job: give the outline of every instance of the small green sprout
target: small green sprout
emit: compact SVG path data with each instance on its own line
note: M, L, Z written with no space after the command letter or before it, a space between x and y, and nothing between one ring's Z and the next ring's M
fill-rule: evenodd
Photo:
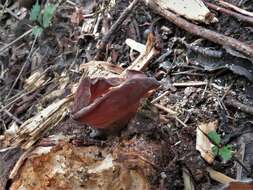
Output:
M232 157L232 147L233 146L229 145L220 146L221 142L221 140L220 133L219 135L216 131L212 131L208 133L208 135L209 139L213 142L214 146L212 148L212 154L215 156L219 156L223 159L221 160L227 161L231 159Z
M37 0L35 4L33 6L30 13L30 19L31 21L35 21L37 24L37 25L33 27L32 34L35 36L40 36L45 28L48 28L50 25L55 12L58 5L56 3L55 5L53 4L47 3L43 9L41 7L38 1L39 0Z

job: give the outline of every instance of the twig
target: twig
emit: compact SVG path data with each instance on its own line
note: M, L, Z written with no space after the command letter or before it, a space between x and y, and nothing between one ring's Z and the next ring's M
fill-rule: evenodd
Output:
M232 97L227 97L225 101L225 105L226 104L242 111L251 115L253 115L253 107L250 105L246 105L240 102L234 98Z
M178 113L162 105L156 103L152 105L154 105L154 106L163 111L169 114L169 116L173 118L181 124L182 126L187 127L188 127L185 123L176 116L177 114Z
M23 123L21 120L12 114L6 109L3 109L4 112L12 119L17 122L17 123L22 125Z
M97 19L97 20L94 27L92 34L95 36L98 31L98 29L103 17L102 18L102 13L99 13ZM84 24L86 24L85 21Z
M34 40L30 51L27 58L20 71L16 79L10 89L6 97L5 96L5 100L8 99L8 98L10 95L13 89L17 83L22 74L23 71L30 58L33 51L34 46L37 40L38 35L37 34Z
M12 179L17 175L20 168L24 162L25 160L35 147L31 147L23 153L19 158L10 172L9 177L11 179Z
M9 103L5 105L2 105L2 108L0 110L0 114L3 110L4 112L4 109L6 109L10 106L18 101L25 96L31 93L32 92L28 92L23 94L19 94L19 96L14 99L14 100Z
M23 38L28 35L32 32L32 29L29 30L17 38L13 41L8 44L2 48L0 50L0 54L4 52L4 51L15 43Z
M73 6L76 6L76 3L69 0L66 0L66 4L67 3Z
M253 24L253 18L251 17L245 16L241 14L237 13L225 8L221 7L218 6L212 3L206 2L205 0L205 4L209 7L207 8L210 8L214 10L225 14L233 17L238 19L239 20L252 24Z
M1 4L0 3L0 7L4 10L6 10L6 12L7 12L12 16L18 20L21 20L13 11Z
M225 89L225 91L221 99L222 102L228 94L232 87L233 87L234 83L234 81L232 81L232 83L227 87L229 88Z
M253 17L253 13L246 10L240 8L234 5L229 3L222 0L218 0L218 1L221 5L225 7L230 8L240 13L248 16Z
M105 35L102 39L98 49L97 50L96 57L95 55L95 60L103 60L104 58L104 51L108 42L109 42L112 37L112 34L116 32L120 26L127 17L133 10L135 6L139 1L140 0L133 0L130 4L124 11L117 20L112 26L110 29Z
M151 104L153 104L159 101L160 99L169 94L169 91L165 91L165 92L156 98L151 101Z
M204 86L208 84L208 82L196 81L191 81L193 82L189 82L175 83L171 84L176 87L182 87L197 86Z
M233 156L232 159L238 163L249 175L251 175L251 172L244 164L242 161L235 156ZM250 178L251 177L253 176L250 176Z
M253 60L253 48L252 48L248 45L242 42L231 37L226 36L197 25L190 22L180 17L176 14L168 10L164 9L163 9L155 2L158 0L155 0L151 1L146 1L147 5L153 10L165 18L179 27L195 35L209 40L215 43L219 44L223 46L227 46L240 52L246 56Z
M177 121L182 125L187 128L188 126L181 120L177 117L175 117L176 121Z
M174 111L164 106L157 103L154 103L156 104L152 104L159 109L164 111L171 115L177 115L177 112Z
M239 180L243 179L242 178L242 166L241 165L237 163L237 175L236 179ZM240 150L241 148L241 155L240 153L241 158L239 159L244 160L245 152L245 144L243 141L241 144Z

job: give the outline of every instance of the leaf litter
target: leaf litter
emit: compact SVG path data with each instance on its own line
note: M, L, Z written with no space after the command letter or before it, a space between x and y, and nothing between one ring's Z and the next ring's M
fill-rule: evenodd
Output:
M126 1L90 1L51 1L47 4L40 0L31 13L16 5L14 1L0 1L9 10L1 8L0 29L0 98L0 170L4 172L0 179L0 188L19 189L91 189L204 189L235 189L239 187L252 188L252 138L252 112L250 108L253 104L250 90L252 86L252 60L241 52L232 49L193 35L168 21L161 16L156 15L149 2L141 3ZM85 109L82 101L88 101L89 110L94 99L86 97L83 90L78 99L72 95L80 88L79 81L88 81L89 86L100 79L110 85L97 98L102 100L108 97L109 103L105 108L101 108L101 113L94 112L91 116L98 120L108 113L107 121L118 121L117 125L128 123L118 134L95 138L90 137L93 131L92 124L85 118L82 124L75 121L71 115L80 109ZM210 17L203 17L205 25L197 23L198 17L192 23L245 42L250 45L252 40L252 27L234 17L203 8ZM232 159L225 150L228 159L223 160L220 156L212 156L212 141L199 130L199 126L206 126L210 132L215 130L220 139L221 147L231 147ZM144 71L143 81L134 86L135 90L124 90L120 96L116 91L132 80L125 79L126 68ZM134 102L129 101L127 106L120 106L127 94L135 95L150 79L159 81L160 87L144 96L149 89ZM31 27L36 27L38 18L43 30L32 47L34 40L28 33L21 38ZM253 6L247 1L230 0L228 2L251 11ZM203 149L204 143L199 143L200 136L209 146L208 153L212 161L205 160ZM119 104L118 114L110 114L115 104ZM191 17L186 16L177 7L173 11L178 11L190 21ZM25 12L27 16L19 22L16 17L21 17ZM107 83L113 77L118 85ZM132 112L131 117L117 117ZM77 110L70 109L73 102ZM36 1L29 1L26 8ZM26 61L25 69L19 73ZM39 19L41 9L45 10ZM215 129L208 128L215 123ZM18 81L10 92L15 80ZM24 5L23 1L19 0L19 5ZM116 93L111 97L111 90ZM213 19L219 22L209 22ZM135 109L127 110L131 106ZM96 109L100 108L96 103Z

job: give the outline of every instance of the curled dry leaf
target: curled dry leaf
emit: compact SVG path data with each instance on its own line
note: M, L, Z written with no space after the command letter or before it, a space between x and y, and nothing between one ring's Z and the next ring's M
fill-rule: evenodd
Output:
M157 88L160 84L153 78L148 77L143 73L138 71L128 70L125 77L104 78L99 77L97 78L85 78L81 81L74 98L74 102L71 108L72 118L82 123L89 124L91 127L101 129L119 129L125 126L130 119L134 116L138 108L140 101L140 99L148 95L148 92Z

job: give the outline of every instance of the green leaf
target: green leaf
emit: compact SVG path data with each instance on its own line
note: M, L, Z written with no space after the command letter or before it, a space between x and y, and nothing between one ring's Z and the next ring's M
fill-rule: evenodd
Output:
M35 36L40 36L42 34L43 30L43 28L39 26L34 26L36 27L33 27L32 31L32 35Z
M212 154L215 156L217 156L219 151L219 148L217 146L213 146L212 149Z
M36 2L36 4L34 4L31 10L30 15L30 20L32 21L36 21L40 13L41 8L38 2L38 0Z
M227 161L231 159L232 157L232 146L230 145L227 145L223 146L223 147L219 149L219 154L224 161Z
M221 138L219 134L215 131L212 131L208 133L208 137L217 145L219 145L221 141Z
M55 5L48 3L47 5L46 3L46 7L45 5L42 21L44 29L45 28L49 27L51 23L51 21L53 17L55 11L57 7L57 5Z

